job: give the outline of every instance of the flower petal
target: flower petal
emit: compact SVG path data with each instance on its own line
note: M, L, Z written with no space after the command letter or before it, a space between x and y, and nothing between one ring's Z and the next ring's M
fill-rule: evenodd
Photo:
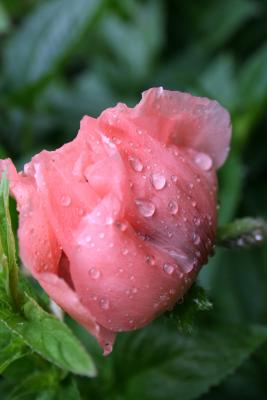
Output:
M165 143L173 143L178 146L191 148L209 155L217 168L221 166L226 159L229 149L229 145L231 134L231 126L229 113L217 101L213 101L203 97L197 97L190 94L176 91L163 90L163 88L153 88L143 93L142 100L134 109L129 111L129 117L134 120L141 129L146 129L148 133L152 135Z

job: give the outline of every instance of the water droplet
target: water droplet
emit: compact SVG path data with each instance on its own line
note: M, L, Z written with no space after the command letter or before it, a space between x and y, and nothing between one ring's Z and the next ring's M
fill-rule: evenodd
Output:
M164 272L168 274L169 275L171 275L173 273L174 269L174 268L171 264L165 263L163 266L163 268Z
M238 238L237 242L238 246L243 247L245 246L245 242L244 238L240 237L241 238Z
M85 241L88 243L92 240L91 235L90 237L89 235L85 237Z
M263 241L264 238L263 235L260 231L255 231L253 234L255 240L259 242L262 241Z
M105 237L105 234L102 232L99 233L99 238L102 239Z
M85 212L84 211L83 209L79 209L78 211L78 215L81 216L83 216Z
M176 201L175 200L171 200L168 204L168 208L169 212L173 215L176 215L178 211L178 205Z
M71 198L67 195L63 195L61 198L61 205L67 207L71 204Z
M142 215L147 218L152 217L154 214L156 210L156 208L153 202L137 199L136 198L135 202L141 215Z
M191 203L194 208L197 206L197 202L194 200L193 199L192 203Z
M112 225L114 221L114 219L113 218L109 216L109 217L106 218L106 224L108 225Z
M151 255L147 255L146 258L146 263L152 266L155 265L155 257Z
M124 248L122 251L123 256L124 255L127 255L129 252L128 248Z
M194 216L193 221L196 226L199 226L201 222L200 219L201 218L195 217Z
M199 235L195 233L193 233L192 237L194 244L199 245L201 241L201 240Z
M118 221L117 220L116 225L120 230L121 231L123 232L126 231L127 227L127 223L123 221Z
M152 184L156 190L161 190L165 187L166 183L166 179L164 175L160 173L153 173L151 176L151 180Z
M178 181L178 177L176 175L172 175L171 178L172 182L176 183Z
M132 290L132 293L135 294L138 292L138 289L134 287Z
M111 353L113 349L113 347L111 343L106 343L104 346L104 355L107 355Z
M142 172L144 167L141 161L136 157L131 156L127 159L129 160L130 164L134 171L138 172Z
M109 308L109 300L106 298L101 298L99 304L100 302L100 307L105 310L108 310Z
M98 279L100 276L100 271L97 269L93 267L89 270L89 275L94 279Z
M206 154L202 153L198 153L195 157L194 161L202 170L207 171L211 169L213 163L211 157Z

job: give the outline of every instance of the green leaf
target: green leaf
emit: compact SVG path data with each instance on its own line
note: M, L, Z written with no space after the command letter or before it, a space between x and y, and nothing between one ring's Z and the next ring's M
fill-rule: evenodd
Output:
M233 218L238 205L240 200L242 187L243 183L244 173L242 164L238 155L234 153L232 153L224 166L220 172L219 170L219 176L220 180L219 185L219 201L222 206L219 211L219 220L220 224L224 224L228 222Z
M187 293L185 297L181 303L176 305L174 309L163 315L173 321L178 329L182 333L193 333L195 326L195 320L199 313L199 312L208 311L212 309L212 304L203 288L195 284Z
M262 47L250 57L243 67L240 74L238 81L240 92L240 97L242 101L243 106L247 107L258 106L267 97L266 93L267 85L267 77L266 73L267 65L267 45L265 42Z
M7 33L9 30L10 26L10 22L9 17L3 5L0 2L0 34L3 33Z
M214 49L227 41L242 25L250 17L256 14L258 10L256 3L250 0L227 0L223 1L218 0L210 3L209 7L203 7L203 14L201 20L201 27L206 35L201 45L205 48Z
M81 398L76 382L72 377L68 382L64 382L64 383L58 390L57 395L57 399L60 400L81 400Z
M9 396L9 400L31 399L33 394L34 395L40 394L44 395L45 392L49 396L48 399L54 400L53 392L56 391L59 384L60 378L60 374L58 370L54 368L49 368L48 370L42 371L34 371L29 375L14 388L11 392ZM33 399L36 399L35 395Z
M267 339L267 329L255 326L249 327L241 325L235 326L221 326L211 325L192 336L180 335L174 330L167 326L155 324L145 330L129 335L117 344L114 362L114 369L117 374L114 379L117 383L121 399L132 400L139 398L143 400L189 400L197 398L204 393L211 387L218 384L222 381L246 360L248 356L256 350Z
M0 320L10 331L15 337L18 336L30 349L61 368L74 373L89 376L95 376L96 372L92 359L67 327L67 326L53 316L47 313L31 298L25 293L25 300L22 311L23 315L14 312L2 296L0 302Z
M232 110L236 107L237 99L238 101L236 82L234 71L235 67L233 57L227 54L222 54L213 61L213 62L208 65L208 67L200 77L199 82L204 92L208 97L213 98L217 100L224 106Z
M122 73L119 77L117 86L121 84L121 80L125 82L124 84L131 85L135 82L143 79L148 76L151 70L156 56L161 48L163 41L163 12L160 1L151 0L144 3L139 3L130 1L129 9L130 13L128 20L124 20L114 13L106 17L99 26L100 36L102 36L106 45L110 50L112 57L108 56L103 66L109 75L112 71L115 80L119 68ZM109 62L115 58L116 63Z
M23 341L18 337L14 337L8 329L0 322L0 350L1 348L0 355L0 374L13 362L18 359L25 356L28 351Z
M9 187L8 182L4 174L0 183L0 288L2 285L5 289L7 294L12 302L14 307L18 309L19 297L17 289L18 273L18 268L16 260L16 251L15 242L13 234L9 210Z
M51 73L70 52L75 46L88 27L90 27L95 20L104 3L104 0L77 0L73 1L63 0L52 0L52 1L41 3L28 18L24 20L22 27L16 32L9 42L5 50L4 65L6 75L13 87L20 88L37 82Z
M227 247L239 247L244 248L251 247L256 245L260 245L267 241L267 223L263 219L246 217L246 218L236 220L223 226L219 227L217 234L217 244Z

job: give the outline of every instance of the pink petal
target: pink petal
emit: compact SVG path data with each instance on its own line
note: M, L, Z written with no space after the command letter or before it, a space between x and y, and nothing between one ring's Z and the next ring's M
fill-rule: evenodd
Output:
M83 325L91 334L95 336L104 350L104 354L108 354L112 350L112 346L115 339L115 335L99 325L88 309L83 306L75 292L69 287L67 273L59 271L60 261L62 251L52 228L49 223L43 207L43 198L39 196L33 177L22 174L17 174L16 170L13 164L10 160L0 160L0 172L7 170L12 194L16 198L18 210L20 214L18 235L19 239L20 256L24 264L31 272L51 298L75 319ZM27 164L26 169L30 174L34 174L34 168L32 164ZM57 276L59 272L65 280Z
M34 180L31 176L27 176L24 174L17 174L16 170L13 164L10 160L3 160L0 165L1 170L8 166L8 177L10 184L11 193L15 198L17 202L17 208L20 214L19 225L19 241L20 255L26 267L34 274L38 271L45 271L56 272L61 253L57 240L51 227L44 213L43 207L37 192Z
M152 88L143 93L141 102L132 109L122 110L120 103L115 108L106 110L106 118L110 120L110 115L118 114L123 115L134 122L137 130L143 130L157 139L166 144L173 143L179 146L194 149L199 152L208 154L212 158L216 168L220 167L226 159L229 149L229 144L231 136L231 126L229 113L218 102L202 97L197 97L183 92L163 90L163 88Z

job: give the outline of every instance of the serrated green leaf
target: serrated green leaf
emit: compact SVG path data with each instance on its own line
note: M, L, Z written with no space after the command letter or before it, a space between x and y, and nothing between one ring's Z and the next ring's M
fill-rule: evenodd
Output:
M10 40L5 50L4 65L6 75L13 87L21 88L34 83L40 80L52 72L76 44L79 40L84 32L94 21L103 5L104 0L77 0L73 1L63 0L52 0L52 1L41 3L25 21L23 25Z
M96 373L92 359L79 342L74 336L64 323L58 320L53 316L47 313L31 298L25 293L25 301L23 307L23 315L14 312L10 306L1 297L0 306L0 321L9 329L12 334L21 338L30 349L61 368L77 374L94 377Z
M203 329L196 335L190 336L180 335L169 327L162 324L152 326L145 330L129 335L117 344L114 362L115 376L121 398L128 400L134 400L138 398L145 400L188 400L195 399L222 381L246 360L248 356L266 341L267 335L267 329L262 327L232 326L221 326L211 325ZM120 365L124 365L123 370Z

